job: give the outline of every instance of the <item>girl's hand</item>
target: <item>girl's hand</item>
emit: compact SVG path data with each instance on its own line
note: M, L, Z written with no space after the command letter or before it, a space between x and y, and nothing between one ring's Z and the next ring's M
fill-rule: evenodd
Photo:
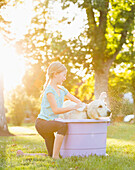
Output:
M83 107L85 105L82 103L83 102L79 103L74 106L74 110L78 110L78 109Z
M83 106L76 110L80 111L84 111L86 108L87 107L85 103L82 103Z

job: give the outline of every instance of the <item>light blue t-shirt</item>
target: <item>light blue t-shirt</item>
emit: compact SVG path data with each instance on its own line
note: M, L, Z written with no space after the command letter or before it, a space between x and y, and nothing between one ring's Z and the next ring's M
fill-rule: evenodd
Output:
M67 95L68 91L67 89L62 86L60 86L60 97L54 88L49 85L48 85L45 90L42 100L40 114L39 113L38 118L44 119L47 120L53 120L57 118L58 118L58 114L54 114L52 110L49 102L47 98L47 93L52 93L54 96L58 107L61 108L62 108L64 100L64 96Z

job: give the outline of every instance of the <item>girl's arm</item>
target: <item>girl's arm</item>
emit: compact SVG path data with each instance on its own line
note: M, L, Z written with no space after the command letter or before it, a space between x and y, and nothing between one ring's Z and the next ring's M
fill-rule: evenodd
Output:
M48 93L47 96L47 98L49 102L53 112L55 113L53 114L62 114L69 111L78 109L79 108L82 106L82 103L79 102L77 105L73 106L74 105L63 108L61 108L57 107L57 105L54 95L52 93Z
M70 93L68 92L66 96L65 97L70 100L76 103L83 103L81 101Z

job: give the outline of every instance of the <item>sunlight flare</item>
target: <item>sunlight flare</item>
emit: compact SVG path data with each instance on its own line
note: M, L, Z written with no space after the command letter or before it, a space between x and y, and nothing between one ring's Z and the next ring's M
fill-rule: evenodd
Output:
M16 85L21 83L21 80L26 68L25 67L25 63L24 59L20 56L17 55L16 50L12 47L8 45L4 45L2 38L1 37L0 46L0 72L2 72L4 79L4 88L7 92L8 91L14 88L15 88Z

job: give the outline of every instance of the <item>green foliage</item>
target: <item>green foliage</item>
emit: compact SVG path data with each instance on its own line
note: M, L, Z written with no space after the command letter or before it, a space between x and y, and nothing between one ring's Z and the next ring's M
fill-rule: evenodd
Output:
M109 93L111 109L112 113L113 113L113 117L117 117L117 115L124 115L122 116L129 114L133 114L133 108L134 104L132 104L128 101L126 99L125 101L123 97L125 93L130 92L132 93L132 96L134 96L132 81L132 73L130 69L129 71L129 66L131 65L127 65L123 63L119 67L117 66L116 70L111 70L110 74L109 83ZM120 69L117 69L118 68Z
M40 95L43 88L43 85L45 81L45 72L41 69L41 65L37 64L34 64L25 72L25 76L24 74L22 82L24 86L24 88L28 96L31 96L32 94L33 97L38 99Z
M133 32L134 28L134 9L135 7L133 1L129 1L123 0L124 1L117 0L119 1L111 0L101 0L103 1L94 0L86 1L88 0L80 1L74 1L70 0L70 2L66 1L65 5L72 3L78 4L78 7L86 11L87 19L87 23L84 32L80 34L80 36L76 39L71 42L69 42L71 47L74 47L74 54L72 58L73 63L78 61L75 61L75 56L79 56L77 59L79 58L79 62L83 65L84 69L87 68L86 74L92 69L94 69L96 77L99 76L95 82L96 85L94 90L100 92L104 90L107 91L108 77L109 70L112 64L113 63L118 62L116 59L119 53L121 56L119 62L125 61L129 57L127 57L129 53L131 53L132 48L129 48L129 52L126 57L121 57L126 54L124 49L125 45L130 47L132 43ZM130 61L133 60L134 55L130 55ZM98 89L99 86L102 86L102 88ZM99 80L100 77L100 82Z
M8 102L8 115L10 116L11 120L11 122L15 125L21 125L21 124L23 121L25 117L25 109L24 104L25 98L24 91L22 94L22 87L21 89L19 85L16 91L12 91L12 93Z
M74 55L74 45L73 47L70 43L66 43L68 42L64 40L63 41L61 35L58 35L52 39L52 44L51 46L52 50L52 54L55 59L60 61L66 66L68 73L67 71L67 76L66 80L63 85L70 91L71 90L78 84L79 84L82 78L82 76L81 75L77 75L77 70L73 72L72 69L80 69L81 64L80 64L82 60L82 54L78 52L78 57L75 53ZM78 67L77 65L78 63Z
M14 39L14 35L13 35L10 27L11 25L11 21L5 17L3 16L4 10L7 10L5 9L9 6L15 6L17 5L17 1L19 1L20 4L21 2L21 0L1 0L0 3L0 31L1 35L5 42L9 43Z
M35 1L34 5L35 9L35 15L32 20L31 26L29 32L25 35L25 39L18 43L18 52L20 47L22 47L25 57L29 60L30 69L26 72L23 83L24 83L28 95L32 95L39 98L45 79L46 69L51 62L56 60L60 61L65 64L68 70L69 74L67 81L64 83L65 87L71 90L73 86L80 82L82 78L81 76L75 76L75 74L71 73L72 68L75 69L79 69L82 67L86 70L85 74L91 73L93 68L95 72L95 75L101 77L95 80L96 85L94 90L99 92L103 91L107 91L108 83L108 78L109 70L113 62L120 63L123 61L128 61L127 58L128 54L125 53L124 48L125 44L128 48L131 53L132 36L133 37L132 33L134 28L134 5L133 0L128 1L126 0L121 1L121 0L116 1L114 0L88 0L81 1L71 0L61 2L63 7L62 8L63 12L68 9L73 2L76 5L85 12L87 18L83 18L87 21L82 32L78 37L71 40L63 40L63 38L59 32L52 32L50 28L50 24L53 19L51 14L54 1ZM56 24L58 25L63 21L64 23L67 18L65 18ZM130 55L129 59L133 61L133 55ZM103 88L95 89L100 86ZM38 87L36 83L34 82L38 82ZM71 20L74 22L74 19Z
M53 2L46 1L42 2L38 1L35 1L34 6L35 15L32 19L30 28L28 32L25 36L24 40L19 41L16 45L18 53L22 53L23 52L25 58L27 58L28 63L29 67L25 74L23 78L23 83L26 91L29 96L31 95L37 98L39 97L43 88L43 84L45 83L45 77L47 69L47 68L51 62L56 61L61 61L67 68L69 75L68 73L67 79L64 85L68 90L71 90L73 84L79 83L80 79L78 75L74 80L75 75L74 73L70 73L70 72L73 67L72 65L71 67L73 51L72 52L68 45L66 41L62 40L62 36L57 32L53 32L49 29L51 22L53 19L51 15L51 8L53 4ZM71 53L71 57L69 56Z
M24 57L28 59L27 61L29 66L27 70L23 79L23 83L26 91L29 96L32 95L37 98L40 96L43 85L45 82L46 69L52 60L51 47L51 42L53 35L53 33L48 30L48 23L49 19L51 20L51 13L48 9L48 2L50 1L44 1L44 3L39 1L34 1L33 5L34 7L35 15L32 19L30 27L27 34L26 34L24 39L16 43L16 46L18 53L24 54ZM53 59L54 61L54 56Z
M114 92L111 97L110 102L111 110L113 117L112 115L113 119L114 119L120 116L124 117L125 116L131 114L133 114L133 103L130 103L129 100L127 100L123 98L123 94L119 92L119 93L116 94L116 90L115 92L113 91Z
M131 114L133 114L133 103L130 103L129 100L124 100L122 104L122 108L121 106L120 111L124 116Z
M35 119L33 120L35 120L40 110L40 101L32 97L33 96L28 97L25 92L23 87L19 86L17 86L9 95L7 100L6 101L6 106L8 110L7 117L8 115L11 120L11 122L13 125L17 125L20 126L23 122L25 118Z
M93 99L94 101L94 76L92 76L89 78L83 83L82 84L79 88L78 90L78 94L77 97L81 99L80 100L86 103L90 103Z
M3 17L2 14L1 10L2 12L2 8L4 8L8 3L8 1L6 0L1 0L0 3L0 13L1 11L0 16L0 32L3 33L8 33L8 29L7 31L6 26L7 25L11 22L6 21Z

